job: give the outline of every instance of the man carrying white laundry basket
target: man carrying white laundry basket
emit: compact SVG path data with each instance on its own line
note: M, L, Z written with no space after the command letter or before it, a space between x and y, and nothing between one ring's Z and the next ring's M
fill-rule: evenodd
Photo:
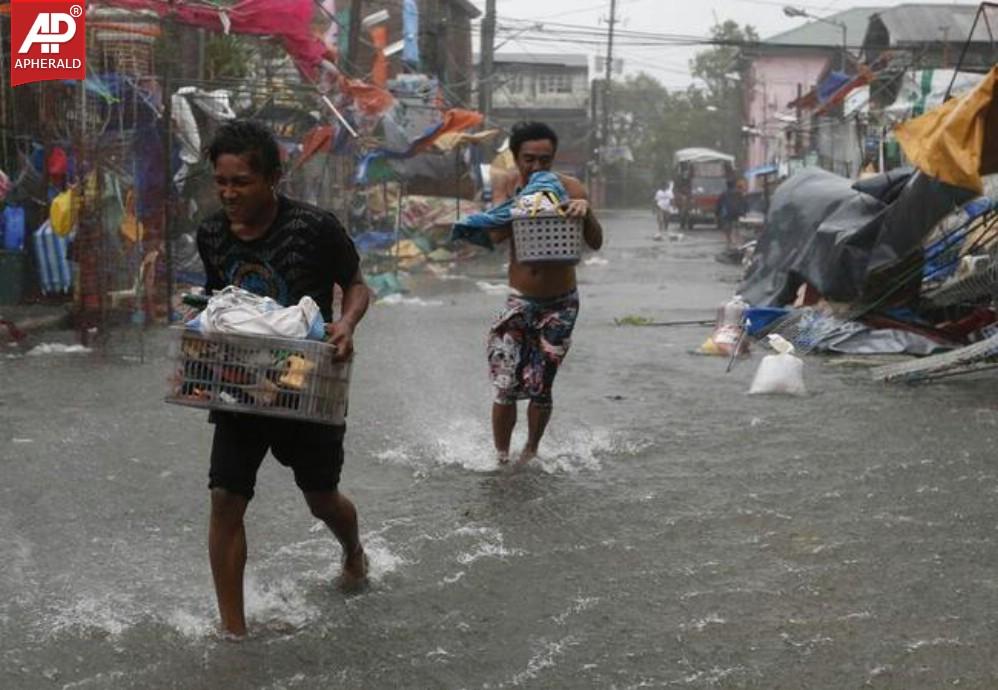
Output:
M512 291L503 311L493 323L488 340L488 356L491 378L495 391L491 417L494 442L499 463L508 463L512 432L516 423L518 399L528 399L527 416L528 436L518 462L526 462L535 456L553 409L552 386L557 370L568 351L579 306L574 263L559 261L536 262L518 260L516 242L511 242L508 276ZM518 195L534 174L552 170L559 138L548 125L537 122L522 122L512 128L509 144L517 169L497 180L493 201L498 204ZM557 180L568 198L562 209L566 216L583 219L583 240L594 251L603 245L602 229L590 207L585 189L580 180L557 173ZM493 242L513 238L509 228L491 232Z
M222 125L204 153L211 163L222 209L203 221L197 231L198 249L206 271L206 290L209 294L231 284L289 306L307 295L316 301L326 323L327 339L337 347L337 358L348 359L353 351L353 332L369 305L369 291L361 276L359 254L334 214L276 193L281 170L278 146L272 133L256 122L235 119ZM345 426L215 411L208 418L215 426L210 468L211 514L209 528L209 554L223 633L239 637L246 633L243 594L243 576L248 551L243 516L253 496L257 472L268 450L281 464L290 467L313 515L328 526L343 547L342 585L353 586L365 580L368 567L359 535L355 505L337 489L344 457L343 442ZM339 285L343 292L341 318L332 322L333 285Z

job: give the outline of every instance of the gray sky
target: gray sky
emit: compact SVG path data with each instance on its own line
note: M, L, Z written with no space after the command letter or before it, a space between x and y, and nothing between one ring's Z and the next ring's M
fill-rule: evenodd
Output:
M792 4L818 16L827 16L854 6L896 6L911 0L803 0L796 2L785 0L617 0L617 17L623 30L702 36L707 37L713 21L732 19L741 24L752 24L763 38L800 26L807 20L787 18L782 11L783 5ZM585 26L605 31L611 0L497 0L497 14L501 25L503 18L527 19L538 22L551 21ZM683 88L691 83L687 62L699 48L681 47L623 47L618 50L615 45L615 56L623 57L625 74L644 71L654 76L671 88ZM558 52L596 54L605 52L605 46L587 45L569 41L559 41L557 32L551 29L546 41L514 39L499 48L499 52L532 53ZM977 0L957 0L938 4L978 5ZM485 0L471 0L479 9L484 9ZM508 37L501 35L497 43Z

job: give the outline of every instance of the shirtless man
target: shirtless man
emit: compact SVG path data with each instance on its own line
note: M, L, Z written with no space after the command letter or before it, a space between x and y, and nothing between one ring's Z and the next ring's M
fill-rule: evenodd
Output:
M536 456L539 444L552 413L552 385L558 368L568 351L579 306L574 265L563 263L519 263L510 228L492 231L492 241L510 240L509 284L512 289L503 311L496 319L489 333L488 352L491 379L496 391L492 409L492 427L495 447L499 463L509 462L511 436L517 420L517 400L527 399L528 438L518 462L525 462ZM536 171L550 171L557 151L558 138L554 131L542 122L523 122L513 127L509 143L517 169L502 176L494 184L494 203L499 204L515 195ZM602 228L590 209L585 188L578 179L559 174L559 178L570 198L565 207L567 215L584 218L584 242L597 251L603 243Z

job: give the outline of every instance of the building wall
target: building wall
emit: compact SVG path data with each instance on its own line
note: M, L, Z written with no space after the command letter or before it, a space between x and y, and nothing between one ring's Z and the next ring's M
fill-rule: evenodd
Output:
M497 75L494 82L492 103L494 108L511 109L547 109L588 111L589 89L588 68L553 65L533 65L517 63L496 63L495 68Z
M865 130L852 119L841 119L830 117L820 117L812 120L813 135L812 140L812 147L818 158L818 166L845 177L857 177L863 165L862 134Z
M495 67L497 76L494 82L492 121L507 131L520 120L535 120L547 123L559 135L559 147L554 167L557 171L583 178L590 155L589 87L588 68L556 65L496 62Z
M777 114L795 114L787 105L798 97L798 84L804 94L813 87L828 64L830 56L822 54L783 54L754 57L744 79L747 125L759 131L759 135L748 135L744 167L748 169L768 163L786 160L786 134L787 124L776 119Z

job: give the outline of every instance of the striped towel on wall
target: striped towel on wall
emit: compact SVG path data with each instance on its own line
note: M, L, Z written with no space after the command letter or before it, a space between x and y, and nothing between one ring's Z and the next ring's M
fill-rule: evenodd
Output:
M59 236L52 228L50 222L46 221L33 235L35 253L39 272L39 280L43 294L68 293L72 285L72 275L67 257L67 250L69 242L75 233L71 233L65 237Z

